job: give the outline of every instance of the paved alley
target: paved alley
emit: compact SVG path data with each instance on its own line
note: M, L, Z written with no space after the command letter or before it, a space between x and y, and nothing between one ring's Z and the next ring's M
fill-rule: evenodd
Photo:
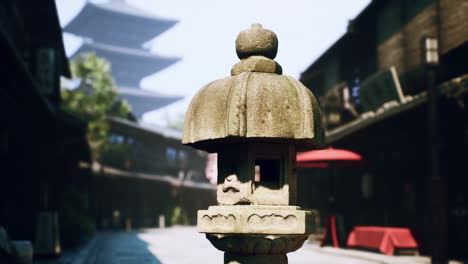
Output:
M35 261L39 264L162 264L218 264L223 263L223 253L213 247L203 234L198 234L195 227L174 227L162 229L149 229L136 232L100 232L91 243L73 257L66 254L61 258L54 261ZM428 264L429 260L425 257L396 257L354 250L337 249L328 247L321 248L314 244L306 243L302 248L295 252L288 254L289 263L294 264L381 264L389 263L403 264Z

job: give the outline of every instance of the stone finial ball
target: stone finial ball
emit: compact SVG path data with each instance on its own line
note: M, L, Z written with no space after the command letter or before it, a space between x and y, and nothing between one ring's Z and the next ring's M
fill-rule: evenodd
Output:
M242 59L257 55L264 56L273 60L276 56L278 48L278 41L277 37L275 33L262 27L261 24L253 24L250 28L239 33L236 40L236 52L239 58Z

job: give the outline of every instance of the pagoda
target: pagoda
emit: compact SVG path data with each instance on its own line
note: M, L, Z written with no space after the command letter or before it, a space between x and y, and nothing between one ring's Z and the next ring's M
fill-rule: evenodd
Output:
M80 13L65 27L63 31L82 37L84 41L83 45L76 51L72 57L76 56L83 52L93 52L98 56L106 59L111 63L112 73L121 97L131 104L133 114L139 118L146 112L158 109L183 98L179 96L170 96L141 89L139 83L142 78L160 71L177 62L180 58L158 56L143 48L144 44L175 25L177 21L160 19L149 13L131 6L123 0L111 0L105 3L94 3L88 0Z

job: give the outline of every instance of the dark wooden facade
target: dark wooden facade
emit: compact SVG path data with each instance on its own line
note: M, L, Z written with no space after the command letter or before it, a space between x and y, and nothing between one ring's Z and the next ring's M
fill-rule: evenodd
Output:
M60 76L69 76L70 74L62 40L62 33L59 23L54 0L37 2L23 1L3 1L0 5L0 52L2 60L0 71L2 78L0 86L0 105L2 112L0 135L1 140L0 147L1 180L0 189L0 223L7 231L12 239L34 240L38 213L42 211L58 211L60 200L61 186L79 182L87 172L76 167L79 160L89 161L89 150L84 136L85 124L67 115L59 110L60 96Z
M431 181L430 146L433 141L428 132L428 98L425 92L428 88L428 69L423 62L422 41L424 37L436 37L439 41L440 64L437 69L436 85L438 93L438 135L435 141L440 153L441 197L436 203L440 204L446 220L441 222L440 229L446 231L446 242L443 246L451 259L468 259L468 174L465 161L468 157L468 146L467 79L468 67L463 58L468 57L468 34L466 5L463 1L451 0L420 0L416 1L398 0L374 1L349 24L348 32L342 37L302 74L301 81L317 95L328 120L327 143L335 147L349 149L360 153L370 161L368 166L361 168L335 169L336 209L342 220L342 239L346 237L354 225L377 225L410 227L421 246L421 253L434 254L434 232L439 232L432 222L435 213L433 205L434 187ZM329 213L328 193L331 171L305 169L299 171L299 183L302 187L299 199L304 206L318 209L325 215ZM393 106L383 106L371 111L360 104L368 92L374 92L378 87L369 86L360 90L375 75L386 71L391 67L395 67L403 95L402 100L397 99ZM343 98L343 91L346 87L350 95L349 102L357 113L352 113ZM340 118L329 118L330 113L337 114Z
M300 80L318 96L324 96L326 92L343 81L350 87L354 86L356 80L362 82L374 73L388 69L392 66L395 66L402 83L405 94L415 94L425 90L422 44L423 37L438 37L441 60L441 73L439 79L440 83L463 74L466 70L466 64L462 61L466 54L468 35L466 5L462 0L389 0L385 1L374 1L368 6L354 19L350 21L347 32L338 40L302 74Z
M213 186L207 183L204 174L206 154L183 146L178 138L163 131L154 131L131 122L110 120L112 132L132 140L131 147L126 154L115 159L111 156L103 157L102 170L92 171L89 148L85 137L86 123L66 114L60 110L60 76L70 77L68 62L64 50L61 30L54 0L41 1L5 0L0 3L0 73L2 77L0 85L0 167L0 226L4 227L11 239L35 241L39 213L46 211L58 212L62 247L75 245L93 231L95 222L97 227L109 227L102 223L110 219L113 212L119 210L123 216L133 220L135 226L155 226L157 217L180 205L194 222L196 208L205 208L215 201Z
M216 203L215 192L215 186L209 183L205 175L205 171L207 163L207 153L181 144L181 133L174 130L141 125L125 120L109 117L111 135L110 139L114 145L126 145L124 151L119 154L112 150L104 153L101 161L103 168L96 173L93 186L97 190L95 198L95 209L98 225L103 228L112 227L111 221L113 212L117 210L121 216L119 226L122 227L125 219L131 220L134 227L146 227L157 226L157 219L159 215L164 215L167 221L175 207L181 207L187 215L191 224L196 224L196 211L205 208Z

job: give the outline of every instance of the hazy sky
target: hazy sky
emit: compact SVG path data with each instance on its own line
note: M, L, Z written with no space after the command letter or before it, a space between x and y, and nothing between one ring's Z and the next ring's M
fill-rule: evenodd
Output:
M284 74L299 78L300 74L345 32L349 20L354 18L371 0L291 0L287 1L273 0L238 0L234 1L218 0L126 0L129 4L150 12L161 18L174 19L180 21L175 26L151 41L151 52L164 56L173 56L182 57L181 61L158 73L144 78L140 84L142 88L168 94L186 96L186 99L175 103L165 108L145 114L142 120L164 126L166 114L173 118L183 113L195 92L208 82L229 76L231 67L238 61L235 51L234 43L238 33L247 28L253 23L260 23L277 34L279 41L279 51L275 60L282 65ZM66 25L80 10L85 5L85 0L56 0L62 25ZM80 40L66 35L65 44L68 52L80 46Z

